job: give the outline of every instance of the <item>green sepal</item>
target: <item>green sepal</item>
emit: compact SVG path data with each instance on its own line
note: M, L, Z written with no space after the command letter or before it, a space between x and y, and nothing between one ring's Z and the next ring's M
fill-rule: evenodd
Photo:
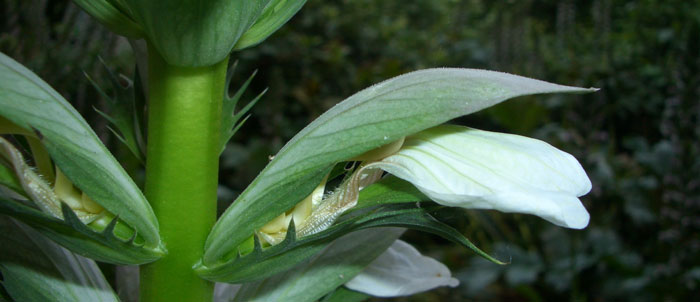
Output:
M419 230L435 234L471 249L481 256L495 263L504 264L479 249L460 233L451 227L435 219L429 213L436 208L426 208L418 207L414 204L401 204L384 206L362 214L347 219L334 225L322 232L297 239L293 221L291 221L284 241L268 248L263 248L257 236L254 237L254 247L252 252L244 255L238 253L232 260L211 265L197 264L194 269L201 277L212 281L234 283L248 282L260 280L286 270L307 259L322 249L335 239L351 232L370 228L396 226Z
M143 37L143 32L140 26L132 19L127 15L122 12L119 8L114 6L109 0L72 0L90 15L113 32L128 38L137 39Z
M28 133L37 137L48 151L54 162L74 185L96 202L137 231L145 239L147 247L156 248L160 245L158 222L150 206L141 191L99 139L87 123L71 105L57 92L26 68L0 52L0 115L26 131L22 134Z
M62 204L63 220L54 217L22 203L5 198L0 196L0 213L13 217L31 226L49 238L75 253L99 261L122 265L134 265L152 262L166 254L164 246L146 247L143 242L139 243L139 236L116 218L113 218L103 230L98 231L82 223L76 215L66 204ZM114 234L133 234L127 238Z
M206 242L203 263L209 265L219 262L227 255L233 253L237 247L257 229L292 207L309 194L320 182L333 165L422 130L441 124L457 117L469 114L494 105L513 97L542 93L583 93L595 90L559 85L499 72L469 69L442 68L417 71L393 78L368 88L355 94L327 111L301 131L284 146L267 166L238 197L215 224Z
M271 0L265 8L255 24L247 31L243 34L234 48L234 50L239 50L259 44L279 29L283 25L289 21L303 6L306 2L306 0Z

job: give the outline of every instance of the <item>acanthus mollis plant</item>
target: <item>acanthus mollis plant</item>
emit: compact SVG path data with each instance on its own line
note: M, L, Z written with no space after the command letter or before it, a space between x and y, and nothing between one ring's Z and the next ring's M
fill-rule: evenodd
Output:
M451 68L422 70L396 77L361 91L328 110L289 141L221 217L216 218L216 196L219 154L244 120L243 115L260 96L240 111L233 112L250 79L233 95L228 94L227 66L230 52L260 43L293 16L306 2L297 0L230 0L198 1L74 0L81 7L108 28L131 39L143 39L147 46L146 88L139 89L140 79L123 88L113 75L118 92L111 115L101 113L111 122L115 134L146 166L146 180L143 194L71 105L33 73L5 55L0 55L0 144L0 207L3 242L24 242L14 248L3 245L0 260L5 299L21 301L117 300L92 259L120 265L140 265L140 301L338 301L365 294L383 297L408 295L440 286L456 286L447 267L398 239L407 227L435 234L462 245L496 263L504 264L479 249L461 233L430 215L446 206L537 215L559 226L579 229L587 226L589 217L578 198L590 191L591 183L574 157L543 142L519 136L442 124L518 96L549 93L585 93L593 90L563 86L499 72Z

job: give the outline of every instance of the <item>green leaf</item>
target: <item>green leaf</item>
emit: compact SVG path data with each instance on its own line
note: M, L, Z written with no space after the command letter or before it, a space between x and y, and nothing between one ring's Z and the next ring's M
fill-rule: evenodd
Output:
M271 0L172 0L168 1L156 0L122 0L128 7L134 20L141 25L150 45L154 46L167 63L179 66L194 67L209 66L224 60L229 54L243 33L251 27L258 18L267 4Z
M238 254L233 260L212 265L196 264L195 271L202 277L212 281L232 283L250 282L258 280L286 270L317 253L332 241L339 237L355 231L364 229L391 226L397 226L420 230L435 234L467 247L491 261L501 264L503 263L482 252L459 232L447 225L433 218L429 213L433 209L417 207L413 204L403 204L385 206L362 213L348 214L349 218L334 225L324 231L297 239L293 221L289 226L285 240L281 243L264 249L256 235L253 251L244 255Z
M24 225L5 216L0 216L0 237L3 243L0 247L0 271L3 277L2 285L14 301L119 301L102 274L95 262L72 253L50 241L41 234Z
M256 23L247 31L243 35L239 40L234 49L239 50L259 44L279 29L283 25L289 21L303 6L306 2L306 0L271 0L265 8Z
M105 26L110 30L120 35L130 38L140 38L143 36L143 32L140 26L132 20L129 16L125 14L116 7L108 0L73 0L75 3Z
M72 251L89 258L104 262L123 265L148 263L156 260L165 254L160 248L150 248L143 246L143 242L137 242L135 234L119 222L117 218L112 218L104 229L100 232L82 223L71 209L67 205L62 204L63 221L29 206L0 196L0 213L14 217L35 228L46 236Z
M152 210L142 193L129 176L101 142L86 122L70 104L48 85L27 69L3 54L0 54L0 115L26 130L36 133L56 164L73 184L98 203L137 231L146 241L146 247L157 249L160 244L158 229L158 223Z
M244 284L236 296L235 301L264 301L268 302L279 301L296 301L301 302L318 300L351 279L382 253L403 233L403 229L397 228L381 228L356 232L342 237L332 243L316 256L279 275L253 283Z
M513 97L542 93L586 93L594 90L559 85L499 72L468 69L443 68L418 71L399 76L368 88L348 98L326 112L301 131L285 145L268 165L225 212L213 228L206 242L203 263L208 264L224 261L226 256L234 254L234 250L257 229L283 212L291 208L306 196L317 186L333 165L406 136L461 116L481 110Z
M143 119L143 108L138 104L143 104L141 92L136 88L140 82L137 71L135 81L136 85L129 79L123 76L118 76L114 74L104 62L100 59L108 74L112 87L115 92L114 98L107 95L91 77L86 74L86 76L93 86L107 102L110 107L111 116L95 108L95 110L112 124L117 129L109 128L114 135L123 143L142 164L145 163L145 151L144 132L141 126Z
M240 110L236 113L235 108L242 96L257 73L256 71L240 86L236 93L232 96L228 94L228 87L230 87L232 78L237 65L236 61L229 69L227 73L226 85L227 89L224 98L222 106L221 134L220 141L220 149L222 153L225 148L227 143L248 118L241 119L258 101L266 92L268 90L265 90L256 96L256 97Z

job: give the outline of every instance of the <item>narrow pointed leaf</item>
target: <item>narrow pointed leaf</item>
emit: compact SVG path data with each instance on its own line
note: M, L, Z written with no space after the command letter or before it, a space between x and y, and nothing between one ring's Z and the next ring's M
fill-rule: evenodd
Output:
M266 89L258 95L244 107L238 111L235 111L236 106L239 102L242 96L257 73L256 70L238 89L232 97L226 93L223 101L222 110L220 145L221 153L224 150L228 142L247 119L247 117L242 120L241 119L262 97L267 91ZM227 82L226 87L230 86L233 71L237 65L236 61L227 73Z
M136 85L129 79L123 76L118 76L100 59L108 75L112 88L115 92L114 96L109 96L87 73L86 76L93 86L108 103L111 116L97 109L94 109L117 129L109 128L121 142L124 143L136 158L143 163L145 151L139 142L139 133L144 131L140 127L137 100L137 96ZM140 79L136 78L137 82Z
M229 135L230 135L229 140L234 136L237 132L245 123L250 117L250 115L248 115L237 123L232 130ZM222 151L223 153L223 149L228 141L222 146Z
M13 220L6 216L0 216L0 237L3 243L0 247L0 271L3 277L3 286L11 297L16 301L119 301L102 274L95 262L72 253L50 241L41 234L22 224Z
M32 131L36 133L56 164L70 180L76 186L92 199L135 229L146 242L146 246L156 249L160 244L157 221L150 206L140 190L102 143L86 122L70 104L57 92L27 69L3 54L0 54L0 115L28 131Z
M268 165L227 210L215 225L206 242L203 261L208 264L223 260L255 230L296 204L312 191L335 163L346 160L406 136L461 116L481 110L513 97L542 93L583 93L595 90L558 85L504 73L480 70L444 68L423 70L396 77L368 88L350 97L329 110L301 131L285 145Z

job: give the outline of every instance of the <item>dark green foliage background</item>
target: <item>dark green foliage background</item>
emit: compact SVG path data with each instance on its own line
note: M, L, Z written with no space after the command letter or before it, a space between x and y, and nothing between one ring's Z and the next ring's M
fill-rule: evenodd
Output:
M260 46L232 55L240 62L233 83L240 83L257 68L259 72L247 94L248 100L268 86L270 90L253 110L253 116L235 137L222 157L220 198L222 209L246 186L274 153L297 131L335 103L370 84L415 69L446 66L492 69L569 85L600 87L601 91L588 95L520 98L454 122L483 129L515 133L543 139L577 157L593 181L593 192L582 198L592 217L589 227L581 231L560 229L535 217L479 211L450 211L439 217L457 227L482 247L513 263L503 267L485 262L468 251L434 237L412 232L404 237L426 254L445 261L462 284L455 289L442 289L397 301L450 301L454 300L497 301L686 301L700 294L700 106L700 5L696 1L654 0L533 1L337 0L333 1L310 1L290 23ZM81 72L86 72L103 84L109 81L97 58L101 55L111 68L133 78L133 58L126 41L107 32L68 1L6 0L0 7L0 50L31 68L73 103L139 179L138 165L108 132L104 121L91 108L108 109Z

